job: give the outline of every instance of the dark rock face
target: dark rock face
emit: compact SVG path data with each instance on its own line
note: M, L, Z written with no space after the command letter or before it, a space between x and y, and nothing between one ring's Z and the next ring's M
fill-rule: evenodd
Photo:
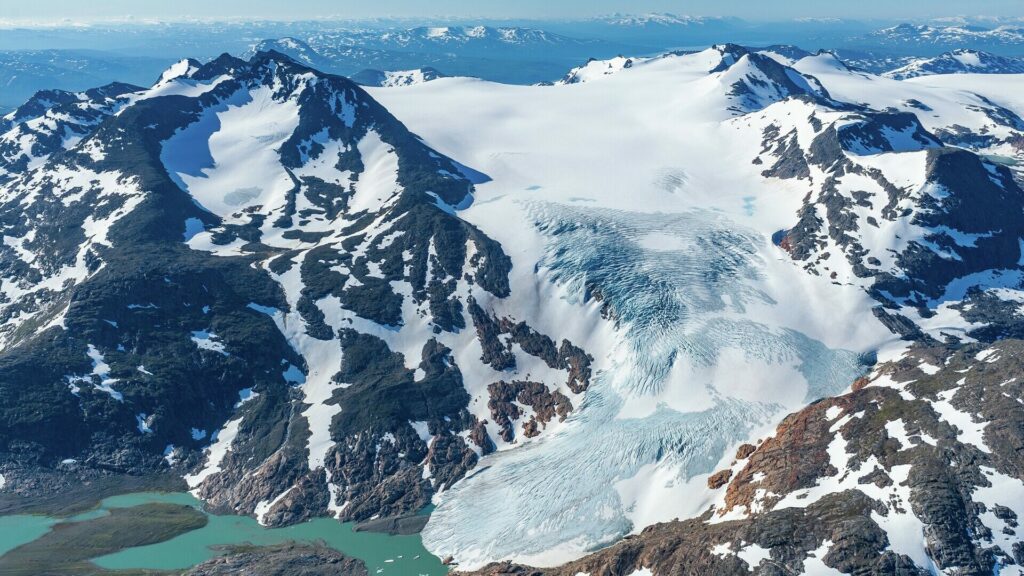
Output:
M926 131L914 113L883 112L869 115L864 121L848 124L837 130L842 149L861 155L878 153L941 147L942 143L937 138ZM910 141L893 138L892 134L898 134Z
M778 160L768 169L761 172L764 177L775 177L785 179L805 179L810 177L810 172L808 164L798 143L795 130L784 138L776 141L775 148L771 152ZM777 134L769 131L765 135L765 143L775 140ZM767 147L763 152L768 152Z
M502 438L507 442L514 442L515 432L513 423L522 416L523 412L516 403L527 406L533 410L530 420L523 425L523 434L527 437L537 436L537 425L544 426L557 416L562 422L574 408L568 398L556 390L552 393L543 383L534 382L514 381L510 383L499 381L488 386L490 398L488 405L495 422L500 426Z
M302 398L293 398L276 410L290 415L255 424L266 438L239 435L222 473L202 485L203 496L237 511L254 513L260 504L275 500L260 520L266 523L288 523L327 513L346 520L364 520L378 516L401 516L424 507L435 490L449 486L476 464L478 456L460 433L480 428L466 409L469 399L451 352L435 339L424 340L418 378L406 367L407 359L380 338L349 328L331 327L317 302L333 296L344 310L376 325L398 331L407 319L402 308L411 300L430 320L434 334L459 331L465 326L462 290L472 285L495 297L507 297L509 261L497 244L454 215L447 206L466 203L473 186L451 161L431 151L351 82L329 76L302 94L299 125L280 151L283 166L298 172L307 161L327 152L314 136L326 133L329 139L355 143L373 129L399 157L397 179L402 190L377 213L352 209L355 186L292 175L295 199L302 197L315 208L299 211L291 197L272 227L285 230L283 237L300 241L299 249L283 254L263 241L268 215L253 211L246 226L226 225L210 228L218 244L244 239L247 251L274 256L269 265L274 274L286 274L298 263L302 286L296 309L305 323L308 337L337 343L344 361L330 381L341 385L327 401L341 410L330 425L330 441L322 470L308 470L305 446L313 435L304 422ZM256 55L249 64L224 57L201 68L194 76L217 75L220 69L270 68L306 74L309 70L271 55ZM304 229L307 222L325 218L337 221L345 237L339 242L328 234L311 234ZM360 108L351 122L332 112L332 98L339 93ZM358 172L366 167L352 143L337 158L337 166ZM262 452L258 458L242 458L249 443ZM280 421L292 421L288 434L270 433L281 428ZM393 283L407 283L410 293L398 294ZM484 446L493 447L486 434L473 436ZM421 421L429 437L410 426Z
M223 576L237 574L248 574L254 576L367 576L367 570L363 562L345 556L327 547L292 544L269 547L255 547L251 549L233 551L225 555L204 562L185 572L185 576Z
M523 322L516 322L509 318L499 319L487 313L474 301L470 301L469 309L483 352L481 361L500 372L516 367L516 361L512 346L517 344L524 353L542 359L550 368L567 370L569 374L567 385L571 391L578 394L585 391L590 384L592 357L579 347L564 339L557 348L552 338L535 331Z

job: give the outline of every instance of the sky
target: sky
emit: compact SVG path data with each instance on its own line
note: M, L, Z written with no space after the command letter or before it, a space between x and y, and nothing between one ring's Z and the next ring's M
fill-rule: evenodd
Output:
M349 18L439 16L456 16L498 18L562 18L585 17L615 13L671 12L677 14L712 16L736 16L752 20L782 20L807 17L822 17L864 19L906 19L925 20L938 17L963 16L1024 17L1024 0L504 0L150 0L0 0L0 20L14 21L55 22L66 20L78 22L138 19L176 20L221 18L291 20L330 17Z

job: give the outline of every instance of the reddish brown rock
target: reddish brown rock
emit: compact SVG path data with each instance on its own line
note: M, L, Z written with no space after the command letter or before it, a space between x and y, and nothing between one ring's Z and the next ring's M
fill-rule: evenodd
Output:
M746 443L740 446L737 450L736 457L735 455L736 460L742 460L747 458L756 450L756 446Z
M708 479L707 484L710 489L717 489L722 487L729 481L732 476L732 469L726 469L712 474Z

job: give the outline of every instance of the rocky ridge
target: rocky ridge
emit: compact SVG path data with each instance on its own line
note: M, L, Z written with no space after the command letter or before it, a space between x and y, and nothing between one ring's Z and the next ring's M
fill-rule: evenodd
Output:
M69 479L99 473L140 474L176 469L213 509L251 514L267 525L290 524L318 514L353 520L409 514L463 475L513 427L520 442L536 435L537 422L515 407L540 406L532 397L505 399L502 425L489 421L488 389L467 390L462 371L484 366L481 351L455 360L452 350L465 350L477 338L468 306L481 310L508 296L508 259L496 243L456 216L455 208L472 202L473 180L484 177L429 149L351 80L319 73L275 52L260 52L247 61L225 55L205 64L187 60L171 68L152 89L120 92L77 142L68 142L32 167L22 165L2 190L4 301L1 434L5 490L32 496L43 487L31 479L54 469ZM586 389L588 356L566 341L560 350L522 322L504 318L511 335L496 344L512 360L489 372L494 382L532 373L539 397L566 399L557 410L564 419L568 399ZM222 153L248 144L269 151L264 171L248 184ZM217 146L238 125L245 132L227 148ZM537 362L554 378L540 383ZM24 119L8 132L25 129Z

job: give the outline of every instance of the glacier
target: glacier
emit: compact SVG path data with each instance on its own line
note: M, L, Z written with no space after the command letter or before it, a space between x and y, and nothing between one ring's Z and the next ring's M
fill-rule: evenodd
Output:
M871 315L872 302L860 287L805 272L771 241L773 233L792 226L806 192L802 185L764 178L753 160L761 151L763 126L733 109L726 73L708 73L725 58L719 49L660 58L590 82L556 87L514 87L453 77L401 89L373 88L369 92L434 148L491 178L477 186L474 203L458 214L501 243L513 261L510 302L492 304L543 332L564 334L595 357L595 376L575 412L556 431L500 448L460 482L434 498L436 507L422 535L427 548L440 557L453 556L463 570L506 559L541 567L559 564L655 523L701 515L722 496L706 485L711 472L728 466L738 445L766 436L782 416L816 399L848 388L879 357L902 344ZM784 125L803 120L788 101L770 103L758 115ZM484 387L475 373L463 373L468 389Z
M621 338L609 352L610 364L597 376L581 407L560 432L485 460L479 470L444 494L422 536L428 548L445 553L455 551L462 566L473 567L500 558L548 565L609 543L636 529L636 512L650 492L641 485L641 494L630 494L629 480L657 469L669 472L662 480L678 486L713 471L726 452L790 407L841 391L874 362L872 355L832 348L793 329L761 323L747 315L749 306L777 304L764 280L766 238L720 214L704 210L672 214L643 213L530 201L524 208L546 245L538 266L547 270L546 277L581 299L596 291L613 315ZM700 498L682 503L682 513L700 513Z

